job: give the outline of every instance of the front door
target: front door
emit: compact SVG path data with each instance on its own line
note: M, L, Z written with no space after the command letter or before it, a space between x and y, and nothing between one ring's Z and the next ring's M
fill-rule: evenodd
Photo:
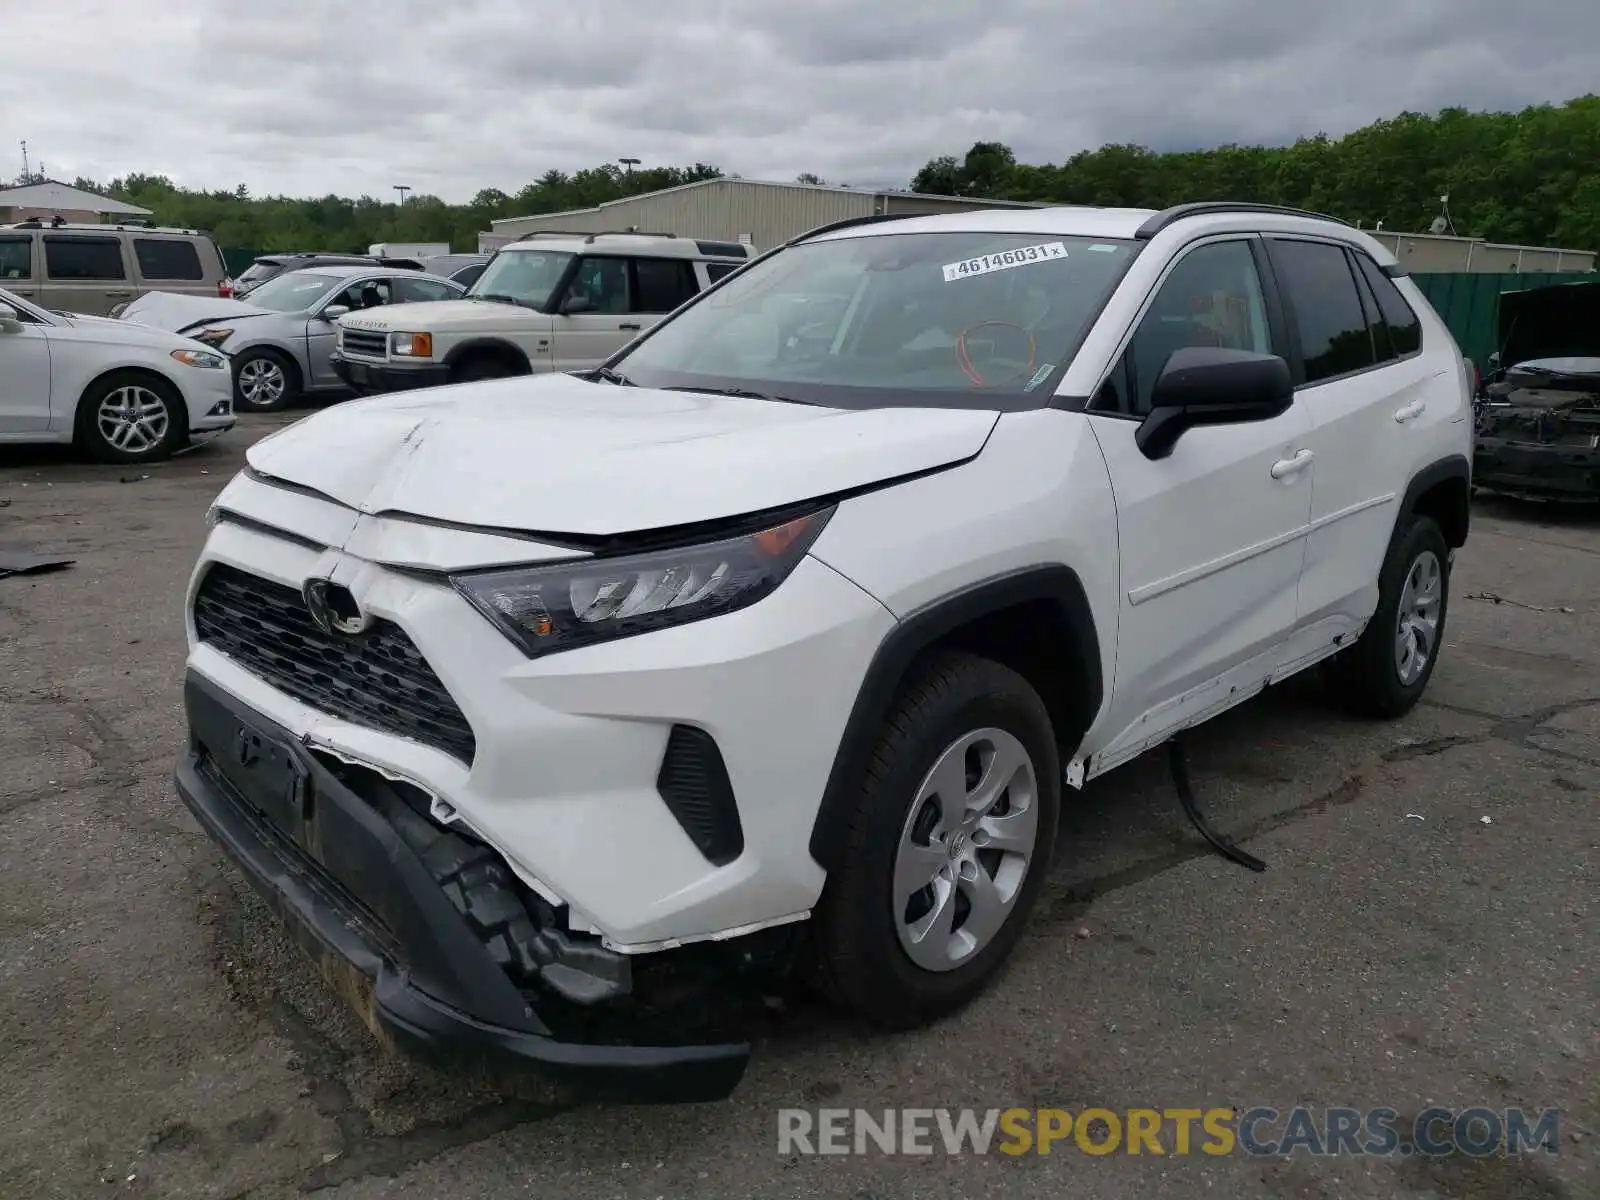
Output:
M593 368L611 356L642 330L645 318L634 312L628 259L622 257L586 256L579 262L557 307L554 319L552 369L565 373ZM581 308L566 312L573 300L579 300Z
M50 394L51 372L50 349L45 327L32 321L28 314L22 312L20 322L0 326L0 436L45 432L50 426Z
M1151 461L1135 445L1135 433L1147 412L1155 380L1173 350L1198 344L1269 353L1279 349L1259 273L1255 238L1233 238L1204 243L1180 256L1159 285L1123 353L1091 406L1090 421L1105 457L1118 510L1116 538L1121 566L1116 664L1107 742L1095 752L1089 773L1095 774L1139 753L1171 732L1240 700L1269 675L1295 623L1311 498L1310 419L1301 401L1271 420L1194 428L1185 431L1168 457Z

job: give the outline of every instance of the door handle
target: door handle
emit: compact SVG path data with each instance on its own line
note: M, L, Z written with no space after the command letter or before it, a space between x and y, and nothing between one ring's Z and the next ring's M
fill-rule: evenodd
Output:
M619 329L623 331L639 331L642 327L641 323L633 322L624 322L619 324Z
M111 297L127 297L132 295L131 290L107 290L105 294Z
M1404 406L1395 412L1394 417L1395 421L1402 424L1415 419L1421 415L1426 410L1426 401L1421 398Z
M1270 470L1271 477L1276 480L1280 480L1298 473L1306 468L1314 458L1314 453L1309 449L1301 449L1293 457L1279 460L1273 464Z

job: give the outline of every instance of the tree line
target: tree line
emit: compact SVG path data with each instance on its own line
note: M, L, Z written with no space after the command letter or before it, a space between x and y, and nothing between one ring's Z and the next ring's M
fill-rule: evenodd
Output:
M910 181L911 190L940 194L1077 204L1159 208L1193 199L1225 199L1282 204L1325 212L1364 226L1422 232L1442 215L1456 234L1522 244L1600 249L1600 96L1589 95L1558 105L1533 106L1510 114L1449 108L1433 114L1406 112L1334 139L1322 133L1281 147L1228 145L1206 150L1160 153L1138 145L1114 144L1076 154L1059 163L1025 164L1004 143L979 141L963 155L933 158ZM133 174L104 184L79 178L75 185L149 208L159 223L208 229L222 246L274 251L301 249L353 251L384 241L447 241L458 251L476 249L476 237L494 219L567 210L724 175L716 165L695 165L628 170L612 163L570 173L552 170L514 193L486 187L465 204L449 204L434 195L411 195L401 202L373 197L253 197L245 186L219 191L186 190L164 175ZM823 182L808 172L798 182Z

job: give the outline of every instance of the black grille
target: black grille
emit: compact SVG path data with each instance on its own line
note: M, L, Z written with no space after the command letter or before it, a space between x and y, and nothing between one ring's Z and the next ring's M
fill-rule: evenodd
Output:
M738 808L726 767L715 740L705 730L683 725L673 725L658 776L657 790L678 822L708 861L719 866L732 862L743 852L744 841Z
M387 334L379 332L368 332L346 328L343 332L342 348L345 353L380 359L385 359L387 346Z
M430 745L470 765L475 751L475 737L464 715L409 637L394 624L378 619L361 635L323 633L313 622L300 592L219 563L208 570L196 595L194 614L198 636L279 690L327 714Z

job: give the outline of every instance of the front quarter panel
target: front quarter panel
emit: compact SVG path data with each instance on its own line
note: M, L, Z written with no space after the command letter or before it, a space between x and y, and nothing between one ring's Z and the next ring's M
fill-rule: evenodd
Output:
M1037 566L1068 566L1079 576L1095 622L1101 662L1108 677L1115 660L1117 573L1116 511L1104 458L1084 416L1052 409L1002 415L981 454L963 465L845 501L811 550L813 555L856 583L901 619L978 584Z

